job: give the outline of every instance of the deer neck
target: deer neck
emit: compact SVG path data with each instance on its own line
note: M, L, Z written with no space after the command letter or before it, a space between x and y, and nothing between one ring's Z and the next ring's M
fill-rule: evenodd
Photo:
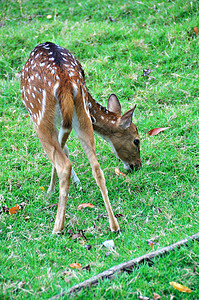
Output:
M111 137L115 131L115 130L119 116L115 113L111 112L104 107L100 105L97 101L93 99L91 95L89 93L88 105L89 103L89 109L90 113L94 131L98 134L104 139L111 143Z

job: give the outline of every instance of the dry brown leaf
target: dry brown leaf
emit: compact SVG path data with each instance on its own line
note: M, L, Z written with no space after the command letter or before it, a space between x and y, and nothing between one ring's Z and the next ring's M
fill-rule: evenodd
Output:
M73 263L68 266L71 267L73 269L81 269L82 267L80 263Z
M94 205L90 203L83 203L79 205L78 208L78 209L82 210L82 209L87 207L94 208Z
M154 300L161 299L161 296L159 294L155 293L153 293L153 298Z
M185 293L190 293L193 291L187 287L175 282L170 282L170 284L173 288Z
M199 30L196 26L193 28L196 35L198 34Z
M16 204L16 206L9 209L9 214L12 215L10 214L15 214L19 211L20 205Z
M119 170L119 168L115 168L115 174L118 176L127 176Z
M147 132L148 135L153 136L151 135L156 135L161 132L165 130L170 128L171 127L167 127L165 128L155 128Z

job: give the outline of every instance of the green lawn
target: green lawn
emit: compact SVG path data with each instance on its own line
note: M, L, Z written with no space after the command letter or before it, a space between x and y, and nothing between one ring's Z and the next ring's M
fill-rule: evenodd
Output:
M100 0L66 1L62 0L50 1L9 0L1 2L0 19L0 85L1 143L0 163L1 167L0 200L0 299L47 299L66 290L76 284L118 264L175 242L199 231L198 161L199 143L198 137L199 97L199 77L198 73L199 35L194 32L193 27L199 27L199 1L169 0L116 1ZM68 141L71 162L82 183L83 191L79 191L71 183L67 209L64 234L58 236L51 234L56 213L56 207L50 207L58 201L58 181L55 192L49 199L46 194L51 174L51 165L43 151L21 99L19 74L31 51L38 44L46 41L54 42L70 50L80 61L85 71L87 87L94 98L105 106L110 93L116 93L122 104L123 112L137 104L134 120L141 137L141 149L142 169L136 172L126 173L123 169L122 163L117 160L106 142L96 135L96 145L97 157L104 172L114 213L119 214L120 234L110 233L107 215L100 192L97 188L88 162L74 133ZM75 298L82 299L138 299L139 294L152 298L154 292L165 299L199 299L199 244L190 242L188 246L153 261L153 265L144 264L130 273L123 273L111 281L106 280L90 290L81 291ZM170 281L177 281L193 290L190 294L177 291L170 286ZM102 242L113 238L116 248L107 256L108 249L102 246ZM23 208L17 214L11 215L4 211L6 207L10 208L24 202ZM170 127L156 136L147 136L147 132L154 127ZM71 269L68 265L75 262L80 263L82 267L90 265L90 271ZM96 206L92 209L78 210L77 205L88 201ZM76 233L83 230L86 238L70 239L70 232ZM143 75L143 69L150 69L155 80ZM114 170L117 166L126 176L117 176ZM153 240L157 243L152 250L146 240ZM92 246L89 251L84 247L87 243ZM19 285L23 280L27 283Z

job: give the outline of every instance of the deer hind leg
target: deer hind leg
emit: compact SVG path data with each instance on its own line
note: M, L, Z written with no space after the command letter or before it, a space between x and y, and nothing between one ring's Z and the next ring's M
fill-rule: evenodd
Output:
M64 152L69 159L69 151L67 145L65 144L67 139L67 137L64 133L64 131L62 127L59 132L58 139L59 142ZM47 191L48 194L55 191L56 172L56 169L54 165L52 167L51 179L49 187ZM73 168L72 166L71 175L72 181L76 186L80 185L80 181Z
M59 201L58 206L57 213L54 226L53 233L60 233L64 229L64 225L66 206L68 193L70 182L71 170L72 166L69 160L63 151L59 143L55 129L53 126L46 126L42 123L42 129L37 129L37 133L44 150L49 158L52 162L55 168L59 178ZM69 136L71 129L64 133L65 139Z
M119 231L119 226L117 221L115 217L114 216L111 205L109 200L107 188L106 187L104 175L101 169L97 160L95 149L94 140L94 136L92 124L90 119L83 107L75 107L77 108L73 110L73 127L75 130L77 134L83 148L88 158L92 168L93 177L95 178L96 182L100 189L105 205L108 214L111 231L115 232Z

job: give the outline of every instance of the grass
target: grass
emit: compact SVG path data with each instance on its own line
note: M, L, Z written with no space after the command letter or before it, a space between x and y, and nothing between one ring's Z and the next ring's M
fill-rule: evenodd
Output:
M197 232L199 227L198 166L198 109L199 105L198 74L198 55L199 35L194 34L193 27L198 26L199 6L198 1L179 0L175 1L104 1L46 1L9 1L1 3L0 95L1 133L1 182L0 186L1 206L12 207L25 201L25 208L12 217L3 211L0 215L1 229L0 275L1 281L1 299L46 299L65 290L73 285L115 265L146 253L152 250L146 241L152 239L159 244L153 248L163 247ZM56 208L48 206L58 202L58 183L55 192L50 198L45 197L50 180L51 166L42 149L27 113L22 103L20 93L20 83L15 74L20 72L32 49L42 41L51 41L67 48L79 59L85 70L87 86L94 98L105 106L110 93L117 94L122 104L123 112L137 103L134 122L138 128L141 138L141 153L143 166L141 170L123 177L115 176L114 169L117 165L122 172L122 164L115 158L107 144L96 136L96 148L99 161L105 175L114 212L123 215L118 219L122 231L118 236L110 232L103 202L91 174L91 169L76 137L73 132L68 142L73 165L82 183L84 191L80 192L71 184L67 210L64 234L56 237L51 234ZM152 266L145 264L129 274L125 273L110 281L101 282L99 286L80 292L76 297L80 299L106 299L119 298L137 299L137 295L141 294L152 298L155 291L164 299L199 299L198 276L199 271L198 258L199 253L197 241L166 256L155 260ZM85 248L85 239L70 240L69 229L75 233L86 228L85 236L92 247L90 251ZM169 285L169 281L176 281L194 290L191 294L184 294L175 290ZM109 256L105 256L107 249L100 244L107 239L113 239L117 248ZM76 261L84 266L90 265L91 272L71 270L68 265ZM170 127L170 129L150 138L145 132L156 127ZM77 206L84 202L90 202L96 205L94 209L77 210ZM156 81L142 76L144 69L151 69ZM17 286L22 280L27 282L21 289ZM52 19L47 19L46 15L52 15Z

